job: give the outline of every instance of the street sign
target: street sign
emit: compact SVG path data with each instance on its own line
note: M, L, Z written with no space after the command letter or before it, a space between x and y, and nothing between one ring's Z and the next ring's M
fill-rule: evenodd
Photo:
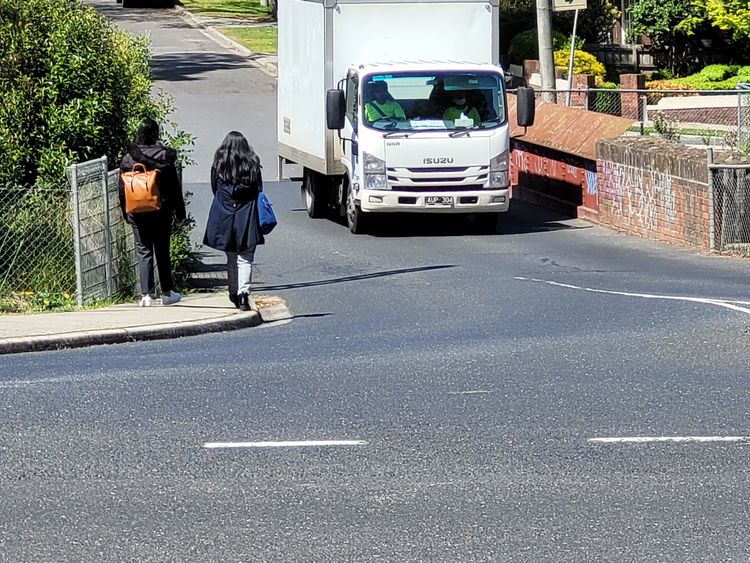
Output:
M587 7L587 0L553 0L553 11L564 11L586 9Z

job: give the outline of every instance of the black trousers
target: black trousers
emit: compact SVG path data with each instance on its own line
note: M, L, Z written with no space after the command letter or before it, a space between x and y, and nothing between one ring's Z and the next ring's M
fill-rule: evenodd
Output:
M155 256L159 275L159 279L162 293L171 292L174 286L171 271L170 249L171 215L161 212L150 212L130 215L130 222L133 229L138 259L138 267L141 291L142 294L155 294L154 259Z

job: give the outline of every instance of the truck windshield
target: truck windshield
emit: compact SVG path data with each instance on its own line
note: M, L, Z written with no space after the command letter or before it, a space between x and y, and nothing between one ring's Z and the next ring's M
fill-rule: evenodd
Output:
M371 75L366 78L363 85L364 107L364 121L368 127L385 131L404 131L484 129L498 127L506 122L505 99L501 77L498 73L441 72L437 73L400 73Z

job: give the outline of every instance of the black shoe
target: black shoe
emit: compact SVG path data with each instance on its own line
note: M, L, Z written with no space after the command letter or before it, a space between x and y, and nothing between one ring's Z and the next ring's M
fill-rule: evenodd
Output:
M239 308L239 301L237 293L230 292L229 295L229 299L236 308Z
M239 303L239 307L240 311L250 311L251 309L249 302L249 295L245 293L238 295Z

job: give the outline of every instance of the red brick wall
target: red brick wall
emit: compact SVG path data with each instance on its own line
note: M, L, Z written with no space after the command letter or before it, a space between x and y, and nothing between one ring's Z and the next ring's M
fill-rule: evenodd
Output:
M597 189L599 209L598 222L622 232L676 244L695 246L709 250L708 174L705 151L685 147L679 144L661 139L636 137L623 137L612 141L602 141L597 144Z

